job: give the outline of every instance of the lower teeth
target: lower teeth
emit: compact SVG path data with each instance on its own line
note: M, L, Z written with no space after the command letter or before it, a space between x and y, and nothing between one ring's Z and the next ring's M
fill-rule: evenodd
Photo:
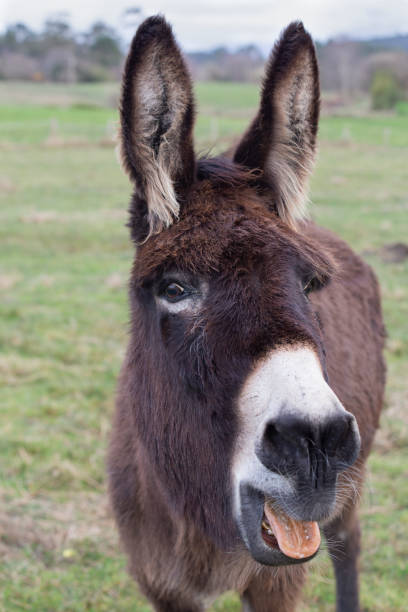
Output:
M269 535L273 535L273 532L268 524L264 521L262 521L262 527L267 534Z

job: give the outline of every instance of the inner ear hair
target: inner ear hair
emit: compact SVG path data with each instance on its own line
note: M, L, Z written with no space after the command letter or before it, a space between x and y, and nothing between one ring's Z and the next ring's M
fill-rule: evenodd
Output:
M140 27L132 43L125 67L120 108L121 126L121 157L123 165L135 185L136 191L134 206L147 213L148 235L155 233L170 225L179 216L180 202L189 184L193 181L195 164L192 136L194 116L194 105L191 82L186 66L169 26L161 15L147 19Z
M294 22L288 26L275 46L269 59L262 90L260 108L258 114L236 150L234 158L236 162L252 167L257 167L262 170L264 179L271 189L273 197L273 206L278 214L287 224L296 229L300 220L306 218L308 181L314 162L320 102L318 68L313 41L300 22Z

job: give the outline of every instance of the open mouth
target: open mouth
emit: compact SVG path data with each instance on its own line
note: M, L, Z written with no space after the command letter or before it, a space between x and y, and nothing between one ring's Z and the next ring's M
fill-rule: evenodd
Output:
M276 498L257 489L248 484L244 483L240 487L240 513L238 525L242 538L253 558L260 564L272 566L280 566L297 564L310 561L318 552L321 541L319 525L316 521L295 519L283 510L284 505L276 503ZM296 500L291 495L288 499L288 507L293 506L296 513ZM313 514L313 508L310 514L311 518Z
M285 555L293 559L305 559L315 554L319 548L321 541L320 530L317 522L313 521L302 521L296 520L290 517L285 513L271 500L267 500L264 505L264 509L261 524L261 535L263 540L269 548L279 550Z

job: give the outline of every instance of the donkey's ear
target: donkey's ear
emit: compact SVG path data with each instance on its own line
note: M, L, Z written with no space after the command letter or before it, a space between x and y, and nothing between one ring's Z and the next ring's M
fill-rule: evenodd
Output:
M306 216L308 179L313 166L319 111L319 82L317 61L313 41L300 22L294 22L288 26L275 46L270 57L263 86L259 111L251 126L236 149L234 160L242 165L263 170L263 181L273 190L273 204L279 216L294 228L298 221Z
M139 237L145 237L170 225L179 216L180 202L194 177L195 163L192 134L194 119L194 104L190 77L179 48L173 36L171 28L160 15L144 20L133 39L124 70L120 111L120 146L122 162L136 189L131 209L132 219L131 223Z

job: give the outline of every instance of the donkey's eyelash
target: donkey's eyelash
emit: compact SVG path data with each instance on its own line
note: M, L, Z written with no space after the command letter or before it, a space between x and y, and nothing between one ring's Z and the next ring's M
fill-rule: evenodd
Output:
M157 289L157 294L159 297L164 295L168 287L172 284L179 286L184 290L184 298L192 294L197 292L197 289L190 284L186 282L184 282L179 279L171 277L167 278L163 278L159 283Z
M301 284L303 293L307 296L308 295L312 292L315 291L322 289L326 284L326 282L318 278L318 276L314 275L302 281Z

